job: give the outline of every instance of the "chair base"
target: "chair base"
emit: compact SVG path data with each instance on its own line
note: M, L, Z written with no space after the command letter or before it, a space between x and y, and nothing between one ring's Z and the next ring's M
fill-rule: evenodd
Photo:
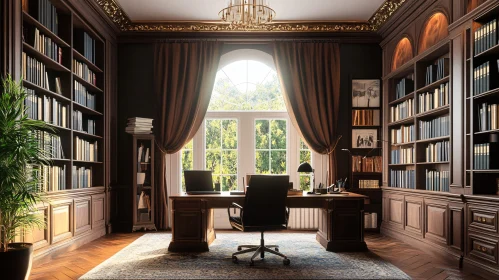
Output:
M287 256L279 252L279 245L264 245L263 231L260 245L239 245L237 249L238 252L232 254L232 260L234 263L238 263L237 255L243 254L251 252L254 252L250 260L250 266L254 266L254 260L259 254L262 260L265 256L265 252L272 254L277 255L284 258L283 263L285 265L289 265L290 261ZM241 250L246 247L248 249Z

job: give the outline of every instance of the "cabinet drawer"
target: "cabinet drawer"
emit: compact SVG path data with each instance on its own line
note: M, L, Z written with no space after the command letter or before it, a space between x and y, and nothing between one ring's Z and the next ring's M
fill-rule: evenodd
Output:
M478 207L470 205L468 209L469 209L469 219L468 223L470 228L482 230L495 233L498 233L498 211L494 209L488 208Z
M497 265L498 263L498 240L482 236L480 236L477 234L470 233L468 237L468 245L469 255L476 259L492 264Z

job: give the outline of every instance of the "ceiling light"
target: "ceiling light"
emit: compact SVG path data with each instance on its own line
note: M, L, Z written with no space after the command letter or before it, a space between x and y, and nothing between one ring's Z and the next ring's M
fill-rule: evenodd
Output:
M269 23L274 19L276 13L273 9L269 7L269 0L228 0L228 6L219 12L219 16L223 21L231 23L232 25L241 26L254 26Z

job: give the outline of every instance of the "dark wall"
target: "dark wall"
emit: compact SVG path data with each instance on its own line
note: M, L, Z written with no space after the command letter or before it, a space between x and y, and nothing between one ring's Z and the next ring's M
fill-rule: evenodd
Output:
M349 177L351 169L350 160L350 155L346 152L340 150L344 148L351 148L351 106L352 102L351 93L351 79L381 79L382 75L382 50L378 44L342 44L340 50L341 58L341 68L340 83L341 93L340 120L338 129L342 137L337 148L338 172L338 176L342 178ZM352 150L352 154L364 155L370 151L362 148L357 150ZM369 155L381 155L380 150L375 150ZM380 139L381 131L378 131L378 139ZM381 94L383 99L383 92Z

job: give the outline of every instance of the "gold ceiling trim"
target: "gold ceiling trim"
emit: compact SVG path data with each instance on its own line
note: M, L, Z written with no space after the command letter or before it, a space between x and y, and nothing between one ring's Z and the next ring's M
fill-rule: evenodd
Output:
M407 0L386 0L371 18L366 22L299 22L287 21L277 22L256 26L234 26L230 24L219 22L132 22L128 16L115 0L93 0L100 6L103 11L121 31L145 31L168 32L362 32L377 31L390 17Z

